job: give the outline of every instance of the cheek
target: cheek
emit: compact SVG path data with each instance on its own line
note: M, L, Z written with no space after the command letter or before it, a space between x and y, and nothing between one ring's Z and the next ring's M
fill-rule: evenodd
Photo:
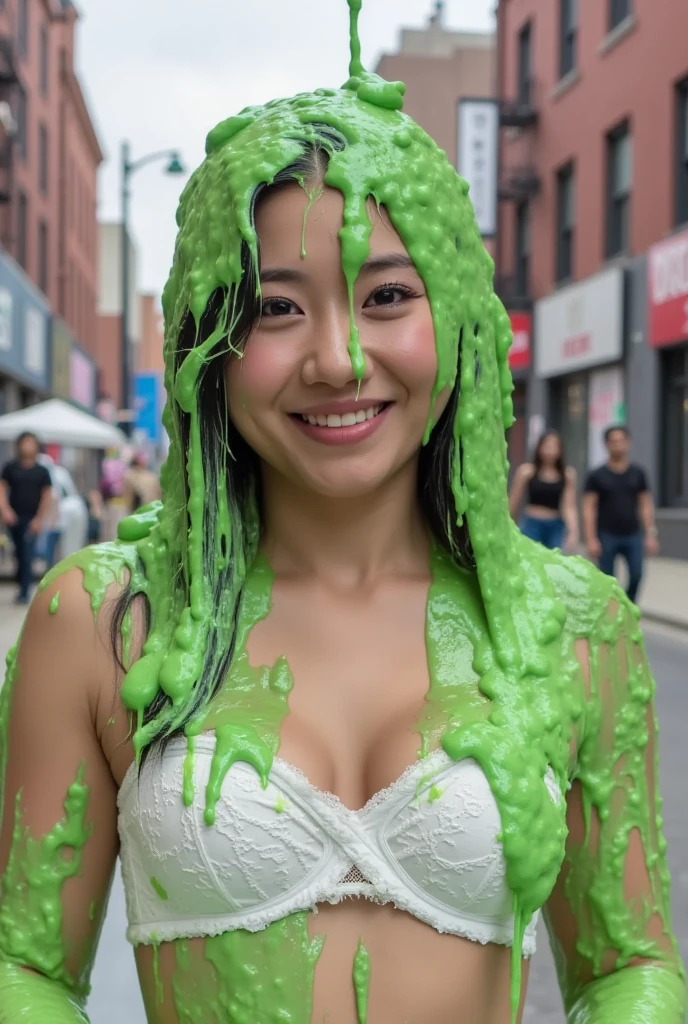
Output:
M394 339L393 347L389 355L388 364L398 378L405 386L411 395L429 395L434 385L437 372L437 358L434 328L430 315L424 318L400 323L400 328Z
M272 404L290 375L284 349L281 353L274 351L274 346L261 344L260 341L251 339L248 343L241 359L234 357L229 361L225 375L228 403L230 415L237 424L248 415L259 412Z

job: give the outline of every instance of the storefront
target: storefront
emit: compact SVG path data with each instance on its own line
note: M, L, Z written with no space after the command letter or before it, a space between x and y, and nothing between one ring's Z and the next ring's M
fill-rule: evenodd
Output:
M512 470L516 468L528 458L527 418L527 390L532 358L532 315L527 312L514 311L509 313L513 338L512 345L509 352L509 363L514 383L513 399L514 415L514 423L507 436L509 464Z
M49 313L46 301L14 261L4 253L0 253L0 414L16 411L45 397L50 389L48 351ZM0 451L0 458L6 456L7 451Z
M603 435L608 426L625 421L624 332L624 269L614 266L593 277L560 290L535 304L535 376L546 382L546 423L561 432L568 463L576 469L581 481L589 469L604 459Z
M659 495L661 504L669 508L688 508L688 231L667 239L653 247L648 254L648 344L657 351L660 361L660 414L659 433L661 457L659 469Z

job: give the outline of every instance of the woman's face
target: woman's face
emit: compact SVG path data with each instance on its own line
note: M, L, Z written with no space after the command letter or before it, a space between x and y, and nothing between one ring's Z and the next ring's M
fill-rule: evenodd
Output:
M561 447L559 439L556 435L548 435L543 441L541 445L540 452L541 458L543 462L550 465L554 465L560 456L561 452Z
M305 190L295 183L267 195L258 206L256 224L261 246L262 317L246 344L244 356L228 361L226 383L230 415L238 430L267 466L299 486L324 496L347 498L370 493L417 457L431 408L431 394L438 368L431 309L423 283L384 211L370 210L373 225L369 259L360 274L354 290L354 314L366 363L359 393L349 353L350 315L347 287L342 269L339 233L343 225L343 198L338 191L325 186L307 214L305 230L305 257L301 258L304 221L309 200ZM434 415L437 419L448 401L448 393L437 400Z

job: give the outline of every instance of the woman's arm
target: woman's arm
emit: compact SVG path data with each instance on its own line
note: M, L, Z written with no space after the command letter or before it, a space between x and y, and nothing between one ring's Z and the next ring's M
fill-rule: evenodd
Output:
M577 503L577 475L575 469L568 467L565 472L565 484L562 496L561 512L566 528L565 548L574 553L578 547L580 538Z
M509 496L509 507L511 516L515 520L519 512L522 505L526 487L533 474L534 468L531 464L523 464L516 470Z
M569 792L567 820L569 831L565 863L545 912L569 1024L683 1024L686 1005L684 975L670 921L669 879L665 856L666 844L662 834L661 803L657 787L656 724L653 681L644 651L642 635L632 608L620 591L588 642L579 641L579 658L589 681L590 694L584 717L584 735L578 754L577 778Z
M83 1009L101 923L104 915L118 847L116 823L116 787L98 737L99 702L111 711L114 696L112 663L106 646L107 634L97 627L79 570L71 570L37 596L29 612L15 662L12 658L0 699L0 765L2 824L0 835L0 1022L10 1024L78 1024L87 1020Z

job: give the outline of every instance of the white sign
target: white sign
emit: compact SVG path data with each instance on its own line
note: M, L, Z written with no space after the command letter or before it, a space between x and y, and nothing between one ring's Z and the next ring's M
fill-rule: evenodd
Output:
M459 101L458 122L458 172L470 185L469 196L472 202L478 227L483 238L496 235L497 225L498 153L499 113L497 101L492 100L467 99Z
M624 274L622 268L616 267L604 271L585 281L570 286L535 304L535 368L538 377L550 377L621 359L623 349L623 296Z
M37 375L42 376L45 371L45 364L46 320L43 314L35 307L27 307L25 314L25 330L24 363L27 369Z
M589 377L588 408L588 464L592 469L606 461L607 453L604 441L604 432L611 426L624 424L625 420L624 389L624 376L622 367L612 367L594 372Z
M2 288L0 290L0 350L9 351L12 349L13 341L13 303L12 296L9 290Z

